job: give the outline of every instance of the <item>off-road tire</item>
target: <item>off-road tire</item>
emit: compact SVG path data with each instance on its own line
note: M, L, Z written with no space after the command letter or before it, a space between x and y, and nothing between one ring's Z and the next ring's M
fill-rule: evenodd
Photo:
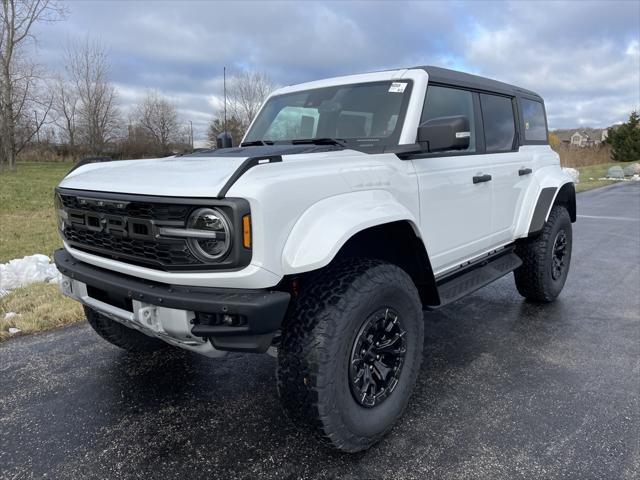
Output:
M572 247L572 226L568 210L563 206L557 205L552 208L549 217L542 230L539 234L520 243L516 247L516 252L523 262L521 266L514 271L515 282L518 292L524 297L534 302L547 303L554 301L563 289L569 271ZM555 241L563 230L566 238L566 252L564 256L564 264L560 274L557 278L553 279L553 254Z
M149 353L169 346L165 342L148 336L134 329L125 326L98 313L90 308L84 307L87 320L98 335L112 344L131 352L142 353Z
M422 357L424 326L421 301L413 281L401 268L381 261L364 259L347 259L336 263L321 271L303 285L291 311L284 323L282 339L278 352L277 389L284 408L296 424L309 426L324 444L343 451L352 452L364 450L376 443L390 430L403 413L416 380ZM349 369L355 341L367 319L379 308L392 308L400 319L406 334L406 353L396 386L382 402L371 407L364 407L356 400L350 386Z

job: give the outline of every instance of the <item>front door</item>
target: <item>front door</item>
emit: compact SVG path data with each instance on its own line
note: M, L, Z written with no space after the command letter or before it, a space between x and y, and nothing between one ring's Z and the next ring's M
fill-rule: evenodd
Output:
M469 119L470 129L470 144L466 151L445 152L437 155L429 154L412 159L418 179L420 199L420 218L422 235L435 273L440 273L485 252L491 247L493 186L491 180L491 167L485 156L476 152L482 151L484 140L479 132L479 100L477 94L467 90L436 85L428 85L421 123L434 118L463 115Z

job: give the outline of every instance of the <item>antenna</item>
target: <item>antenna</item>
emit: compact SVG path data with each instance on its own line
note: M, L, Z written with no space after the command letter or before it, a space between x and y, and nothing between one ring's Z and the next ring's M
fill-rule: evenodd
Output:
M227 66L223 67L223 82L224 102L224 130L226 133L227 129L227 118L226 97L226 67Z
M227 130L227 111L226 78L226 65L223 69L223 81L224 103L224 122L223 127L224 131L218 134L216 138L216 148L229 148L233 147L233 140L231 134Z

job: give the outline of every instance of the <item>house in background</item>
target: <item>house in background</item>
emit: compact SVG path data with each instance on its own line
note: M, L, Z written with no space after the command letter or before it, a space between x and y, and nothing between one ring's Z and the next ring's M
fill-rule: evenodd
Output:
M571 138L570 143L572 146L583 147L589 146L593 146L594 142L587 132L583 131L577 131L572 134L570 138Z
M608 137L608 128L601 129L585 128L586 129L572 130L557 130L554 132L558 137L562 143L575 147L587 147L599 145Z

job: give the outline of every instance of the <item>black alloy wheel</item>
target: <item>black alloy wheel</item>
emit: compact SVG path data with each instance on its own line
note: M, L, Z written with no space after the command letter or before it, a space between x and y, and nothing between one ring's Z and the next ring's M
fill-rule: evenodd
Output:
M552 276L553 280L558 280L562 274L565 264L564 260L567 252L567 239L566 232L562 228L555 237L552 253Z
M350 360L349 379L352 393L357 402L361 405L369 408L379 404L389 397L397 385L403 368L406 351L406 332L397 313L393 309L385 308L377 311L366 320L357 335L353 346Z

